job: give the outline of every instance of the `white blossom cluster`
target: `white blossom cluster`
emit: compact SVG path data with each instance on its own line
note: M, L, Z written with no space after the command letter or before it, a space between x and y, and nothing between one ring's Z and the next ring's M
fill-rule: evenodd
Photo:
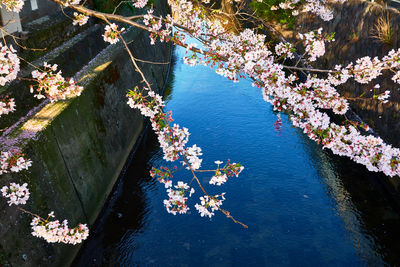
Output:
M8 203L10 206L14 204L15 205L26 204L26 202L29 198L30 193L27 187L27 182L22 185L14 183L10 183L10 184L11 185L2 187L1 192L2 192L2 196L9 199Z
M1 152L0 155L0 175L4 173L13 172L18 172L24 169L28 169L32 164L32 162L31 161L24 158L24 154L20 153L22 152L18 150L10 150L12 151L5 152Z
M119 40L119 34L121 34L125 29L126 28L121 28L121 30L118 30L118 25L114 24L116 23L111 23L110 25L106 25L105 28L105 33L101 36L103 36L104 41L111 43L109 44L114 44L118 42Z
M164 41L165 37L170 35L171 34L172 24L172 20L170 16L167 16L167 21L170 21L170 23L165 23L165 29L161 29L163 25L162 22L162 17L156 19L153 15L154 10L152 8L148 10L146 15L144 15L143 22L145 25L150 27L150 34L149 36L151 41L150 44L153 45L155 44L156 38L158 36L160 37L160 41Z
M24 1L22 0L2 0L1 3L2 4L4 5L7 11L19 13L22 9L24 4ZM0 8L2 7L0 4Z
M321 0L306 0L306 2L303 7L301 11L304 12L310 12L316 15L325 21L329 21L333 19L333 11L327 8L327 1Z
M72 229L68 228L68 221L66 220L60 223L58 220L54 221L49 221L35 216L31 223L32 233L33 236L45 239L49 243L63 243L70 244L74 245L80 243L87 238L89 234L89 230L86 224L80 224L76 227ZM49 214L49 217L54 217L53 212Z
M206 21L199 19L201 12L199 7L193 5L191 1L185 0L168 0L168 3L174 12L173 21L185 27L192 29L193 31L191 34L196 37L199 37L201 34L201 27L205 26L204 22Z
M207 195L200 197L200 204L195 204L195 208L197 209L201 216L202 217L207 216L210 218L215 215L214 212L215 211L219 209L225 199L224 195L226 194L224 193L219 194L221 195L209 196Z
M334 87L333 88L329 81L324 79L314 78L309 76L306 82L298 84L294 89L300 91L305 88L311 88L314 90L304 90L304 97L311 99L314 103L315 107L322 109L332 109L334 113L342 115L346 113L349 106L347 100L341 97ZM284 107L285 110L288 107Z
M76 12L74 12L74 16L73 25L77 25L77 23L80 27L81 26L85 25L88 21L89 17L82 14L80 14Z
M355 80L360 83L366 84L381 75L383 70L390 69L394 74L392 80L400 84L400 47L397 51L393 49L385 56L381 60L377 57L372 59L368 56L361 58L356 60L356 64L351 63L346 67L348 71L352 72Z
M237 178L242 171L243 171L244 167L237 163L232 163L232 165L228 159L228 162L224 165L226 166L220 167L219 165L223 163L224 162L217 160L219 161L215 161L215 162L218 166L215 172L214 176L210 179L209 184L211 184L219 186L225 183L228 179L228 177L235 175Z
M218 171L217 171L215 175L210 179L209 184L217 185L219 186L226 182L228 179L227 175Z
M399 84L400 84L400 47L397 51L393 49L390 51L389 51L388 55L382 58L382 60L385 64L385 68L389 68L395 73L393 77L392 78L393 81Z
M15 106L16 106L13 98L9 98L8 96L4 97L0 97L0 118L3 114L5 115L9 114L11 112L15 111Z
M133 1L134 3L133 2L134 7L138 8L142 8L145 7L148 1L149 0L137 0Z
M352 126L345 125L339 126L332 122L324 109L330 109L337 114L345 114L348 109L348 102L340 96L334 87L353 77L356 81L361 82L377 77L383 69L398 68L400 50L391 52L381 60L359 59L355 65L351 64L346 67L336 66L335 71L330 74L327 79L318 79L314 77L309 77L306 82L292 85L293 78L286 76L282 65L276 63L273 55L264 44L265 36L257 34L247 28L238 35L228 34L220 36L223 42L218 38L210 39L210 45L203 48L211 63L219 58L224 58L224 64L217 63L216 72L236 82L238 77L247 76L254 79L254 85L261 87L265 100L273 104L275 110L280 111L291 112L291 118L294 126L300 127L311 139L330 149L336 154L347 156L359 163L366 165L369 170L384 172L388 176L400 175L400 150L383 143L379 138L371 136L363 136L360 131ZM325 50L322 39L319 37L321 29L311 34L305 35L304 38L309 46L308 51L312 59L322 55Z
M334 1L318 0L308 0L304 1L294 0L289 0L279 3L279 6L271 6L270 9L274 11L280 9L278 8L293 10L292 13L293 16L297 16L301 12L309 12L314 14L320 18L325 21L329 21L333 19L333 11L327 7L328 2L334 2ZM336 1L337 2L345 2L345 0L341 1ZM262 0L257 1L262 2Z
M322 28L320 28L316 31L312 31L304 34L299 33L299 36L302 41L303 39L303 43L305 47L305 51L309 56L308 60L312 62L312 61L316 61L317 58L323 56L325 53L325 43L323 39L321 34L322 32Z
M185 183L181 181L178 181L177 185L173 186L177 189L168 188L167 191L169 199L168 200L164 200L164 204L166 208L168 213L175 215L178 213L181 214L186 214L189 209L189 208L186 203L188 199L188 197L186 197L186 193L188 192L190 187ZM194 192L193 187L190 191L190 194L189 198Z
M292 9L296 8L295 4L299 2L299 0L294 0L290 1L287 1L279 3L279 7L282 9Z
M0 43L0 85L3 86L8 82L15 80L20 69L20 60L17 55L15 50L14 49L11 44L9 47Z
M75 81L71 78L68 80L61 75L61 71L54 73L57 69L57 65L55 64L52 66L44 62L44 72L37 70L32 71L32 77L36 80L37 84L36 86L31 85L30 88L31 93L37 93L33 96L39 99L47 98L51 101L66 100L64 99L75 97L80 95L83 90L83 87L77 85Z
M128 100L128 105L133 108L139 109L142 115L149 117L152 123L152 127L158 137L159 142L164 154L164 159L168 161L174 161L178 159L180 154L185 153L185 146L188 141L190 133L186 127L180 128L179 124L173 124L173 126L165 125L160 126L159 122L160 120L159 115L163 114L162 109L165 105L161 96L146 88L143 89L147 92L147 96L140 92L136 86L135 89L127 94ZM190 154L186 155L190 158L196 156L202 150L195 146L187 150ZM192 162L197 164L198 160Z
M147 93L149 98L151 98L149 102L146 102L147 98L143 93L138 91L139 90L136 86L135 89L136 90L132 90L127 94L128 100L127 104L132 108L139 109L142 115L147 117L154 118L162 109L165 105L165 104L160 95L156 94L152 91L145 87L144 86L143 91Z
M362 84L366 84L368 83L377 77L381 75L383 67L383 63L376 56L375 58L371 60L372 59L368 56L356 60L356 63L353 68L355 72L354 79L358 82ZM349 68L352 66L350 65L347 67Z
M82 0L65 0L64 5L66 7L68 7L70 5L79 5L81 1Z
M290 59L294 58L294 54L292 53L293 45L290 43L283 43L281 42L275 46L275 53L279 56L285 56L285 58L290 58Z
M174 161L178 159L180 154L184 152L185 146L189 139L189 133L188 129L184 127L180 128L179 124L173 124L173 127L165 127L157 132L159 142L164 154L163 158L167 161Z
M331 85L336 86L341 85L339 84L344 84L348 79L352 77L352 76L347 68L344 68L340 65L336 65L334 69L337 72L333 73L329 73L327 79Z
M192 170L196 170L200 168L201 167L202 159L201 159L198 157L203 155L201 151L202 151L200 147L197 147L197 145L193 145L193 146L186 149L185 154L186 158L188 161Z
M358 82L362 84L366 84L370 82L376 78L381 75L383 70L390 69L394 74L392 78L393 81L400 84L400 47L397 51L393 49L385 56L381 60L377 57L372 59L368 56L360 58L356 60L355 64L351 63L345 67L338 65L335 66L335 73L330 73L328 79L332 85L336 86L345 83L349 78L353 77Z
M378 96L378 99L384 103L387 103L388 101L389 96L390 98L390 92L391 91L387 90L386 91Z

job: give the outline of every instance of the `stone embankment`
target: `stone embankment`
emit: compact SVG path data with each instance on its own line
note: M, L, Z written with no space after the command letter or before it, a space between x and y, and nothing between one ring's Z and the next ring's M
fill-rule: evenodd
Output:
M67 219L72 227L81 222L90 225L94 223L122 169L127 158L143 129L144 121L141 115L127 106L126 91L140 84L142 79L133 67L121 43L107 46L101 36L105 26L93 24L78 31L60 22L58 30L51 27L48 20L42 19L31 23L32 31L37 31L36 37L50 35L38 30L69 33L67 40L62 40L58 46L54 46L55 39L49 40L47 53L29 54L37 65L44 61L59 65L65 76L72 77L85 87L81 96L70 100L51 103L47 101L42 102L34 100L26 81L20 81L2 90L16 98L18 112L16 116L3 121L2 128L7 127L0 137L0 146L5 149L15 146L21 147L34 164L29 170L17 174L0 176L2 186L11 182L28 183L31 194L26 209L45 217L50 211L54 211L57 219ZM0 266L68 266L81 246L58 244L48 244L43 240L33 237L30 232L31 217L7 205L6 201L0 201ZM128 29L124 37L129 42L135 57L144 60L167 63L157 64L140 63L142 70L156 90L161 90L167 77L172 46L162 43L151 46L146 33L133 29ZM28 65L22 75L28 77L30 70ZM164 1L156 1L159 11ZM58 34L60 39L66 34ZM168 8L164 6L165 13Z

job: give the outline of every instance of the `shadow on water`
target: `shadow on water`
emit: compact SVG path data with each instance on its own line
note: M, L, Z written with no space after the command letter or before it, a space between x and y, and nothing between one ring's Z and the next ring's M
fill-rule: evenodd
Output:
M148 175L151 168L149 164L150 159L153 158L159 149L156 138L153 133L149 133L141 143L132 159L131 163L126 171L124 176L119 182L106 206L91 232L91 236L85 243L78 256L72 265L75 266L111 266L120 262L120 258L125 252L130 253L127 248L118 248L118 242L126 236L134 236L144 230L146 225L146 218L151 211L149 208L148 201L145 192L151 190L155 185L155 181ZM129 248L133 252L133 248Z
M121 256L129 258L132 255L124 255L124 250L127 254L132 253L124 247L120 248L118 242L126 236L134 236L144 230L146 225L146 218L151 211L149 207L148 200L146 193L156 186L156 181L149 176L149 172L153 166L151 161L159 159L160 149L156 136L152 131L149 125L142 133L139 142L132 151L120 176L99 216L96 221L88 239L83 245L78 255L71 266L108 266L119 265ZM169 71L168 81L163 90L165 103L171 99L175 75L173 71ZM172 52L171 59L170 69L173 70L177 61L175 53ZM134 252L134 247L129 249Z
M398 241L400 238L400 209L398 196L395 200L382 181L387 178L382 174L370 172L363 166L351 161L346 158L333 155L330 151L322 149L304 135L300 134L302 136L306 149L313 161L314 166L318 169L322 181L326 186L328 195L334 202L334 207L344 222L346 229L353 244L362 260L371 266L387 265L396 266L400 263L400 244ZM375 260L382 257L383 262ZM373 250L373 255L369 254Z

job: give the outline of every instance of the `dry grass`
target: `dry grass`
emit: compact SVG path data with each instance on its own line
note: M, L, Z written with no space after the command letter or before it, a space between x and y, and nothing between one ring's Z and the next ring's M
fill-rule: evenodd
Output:
M391 46L393 46L393 31L392 26L390 20L389 14L386 14L381 17L380 17L375 25L374 29L371 31L372 35L371 37L376 39L377 41L385 44Z
M354 43L358 42L360 38L360 36L359 32L357 32L353 31L349 36L348 39L349 43L353 44Z

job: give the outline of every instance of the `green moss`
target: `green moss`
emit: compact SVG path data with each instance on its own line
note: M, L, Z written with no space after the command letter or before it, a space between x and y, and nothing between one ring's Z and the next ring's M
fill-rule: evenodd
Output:
M125 8L129 9L132 15L136 14L140 11L139 10L133 6L133 2L127 2L123 0L94 0L95 5L95 9L98 11L106 13L113 13L115 8L122 2L124 2L119 6L118 11L120 11ZM147 4L147 6L155 6L155 0L149 0Z
M28 61L32 61L47 53L56 47L61 43L71 38L72 36L53 35L56 32L65 32L65 29L70 25L70 21L62 20L54 21L50 24L48 24L49 27L45 29L41 28L37 31L33 31L30 34L31 38L27 38L24 44L27 47L32 47L39 48L42 50L25 50L23 54L24 59ZM24 67L28 64L22 61L22 67ZM65 38L64 40L60 40L60 39Z
M7 260L7 258L10 258L11 257L11 253L6 253L1 245L0 246L0 266L4 267L11 266Z
M280 23L285 25L290 29L294 28L295 18L292 14L292 10L286 9L271 10L272 5L278 7L280 3L287 2L284 0L265 0L262 2L258 2L257 0L253 0L249 5L250 8L255 11L256 15L260 18L266 21L272 20ZM298 3L301 4L302 0Z
M122 0L94 0L96 10L105 13L113 13L115 8L122 2L124 1ZM136 10L132 3L122 3L120 6L120 8L127 7L133 12L135 13Z

